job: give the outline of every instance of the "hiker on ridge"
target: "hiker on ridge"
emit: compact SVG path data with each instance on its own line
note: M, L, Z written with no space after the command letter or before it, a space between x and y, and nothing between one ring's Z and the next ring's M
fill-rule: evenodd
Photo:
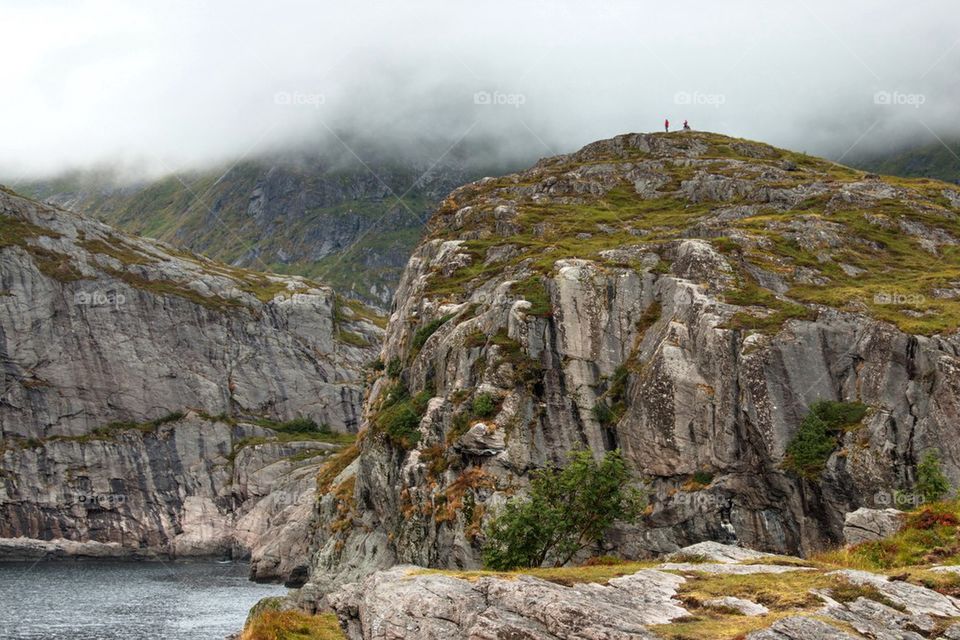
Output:
M684 120L683 125L683 130L689 131L691 129L689 125L687 120Z
M664 124L665 128L665 132L669 132L669 124L670 124L668 119L665 119L665 123Z

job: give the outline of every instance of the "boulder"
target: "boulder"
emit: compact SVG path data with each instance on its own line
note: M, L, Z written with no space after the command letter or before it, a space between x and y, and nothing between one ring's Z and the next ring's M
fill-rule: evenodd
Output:
M891 508L885 509L875 509L863 507L852 512L847 513L844 520L843 533L845 545L853 545L883 539L896 533L903 527L903 512Z

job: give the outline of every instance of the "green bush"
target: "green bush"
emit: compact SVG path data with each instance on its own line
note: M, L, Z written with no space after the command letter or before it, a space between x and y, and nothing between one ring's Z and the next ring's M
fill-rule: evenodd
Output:
M708 486L713 482L714 476L711 472L706 471L702 470L699 470L694 473L692 478L694 483L701 485Z
M616 414L604 401L598 401L593 408L592 411L594 417L601 426L607 427L613 425L616 421Z
M950 492L951 488L949 481L941 469L939 454L935 449L926 453L917 468L916 492L927 502L935 502L941 500Z
M386 368L381 358L378 358L368 363L367 367L371 370L377 372L382 371Z
M811 405L808 413L802 421L796 434L787 447L783 467L807 479L818 479L829 458L838 445L840 434L846 429L861 422L867 411L867 407L859 403L849 403L830 401L817 401Z
M406 387L401 381L386 390L384 399L379 411L373 422L376 429L386 434L389 439L394 445L404 449L411 449L417 445L420 437L419 426L420 420L426 411L428 401L433 394L429 388L411 397Z
M435 319L416 331L413 338L413 347L418 350L422 348L427 340L445 323L453 316L451 315L446 315L442 317Z
M472 403L472 409L473 415L479 418L484 418L492 416L496 410L496 406L492 396L488 393L481 393L476 396Z
M274 430L289 433L331 433L330 425L324 424L318 425L313 419L304 417L299 417L288 421L271 426Z
M387 375L391 377L399 377L402 372L402 363L399 357L393 357L389 362L387 366Z
M509 570L520 567L538 567L548 563L558 567L568 563L577 552L598 541L615 521L634 521L645 506L641 492L632 485L632 475L619 451L608 452L599 463L590 451L572 452L566 468L549 467L533 474L527 496L511 498L497 518L491 521L486 531L487 541L483 551L484 565L495 570Z
M526 313L530 315L541 317L550 317L553 313L549 291L548 290L540 277L534 276L515 283L512 287L513 291L532 304Z

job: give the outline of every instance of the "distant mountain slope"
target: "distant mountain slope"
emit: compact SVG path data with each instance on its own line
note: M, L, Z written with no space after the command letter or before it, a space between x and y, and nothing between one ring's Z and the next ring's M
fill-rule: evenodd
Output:
M960 183L960 143L949 143L945 145L939 141L891 153L863 156L847 161L853 166L877 173L906 177L921 177L932 178L954 183Z
M18 187L34 197L89 215L135 234L157 238L233 265L312 277L336 287L340 293L387 308L406 260L421 236L423 225L440 199L455 187L487 173L461 159L447 157L435 166L427 160L369 160L316 157L250 160L230 167L165 178L142 184L121 187L108 174L76 173Z

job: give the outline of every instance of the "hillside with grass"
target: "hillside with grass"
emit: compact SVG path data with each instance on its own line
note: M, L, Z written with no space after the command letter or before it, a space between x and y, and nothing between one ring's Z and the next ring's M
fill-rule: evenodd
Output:
M575 153L544 159L526 171L464 185L442 202L404 272L365 410L361 441L320 490L317 544L307 593L323 594L398 562L434 568L480 568L494 530L523 540L532 511L506 506L538 485L539 474L585 449L596 458L616 452L642 485L645 506L635 517L615 524L572 555L573 564L595 554L631 560L658 556L704 541L734 543L764 552L808 557L842 543L845 515L862 507L913 504L941 479L955 485L960 478L960 451L956 438L960 401L960 188L934 180L882 177L766 144L708 133L672 134L628 134L590 144ZM505 512L515 515L517 527L493 526Z
M25 194L91 216L130 233L163 240L179 247L234 266L312 278L333 286L344 295L387 309L404 263L422 235L423 224L442 197L454 187L496 169L472 167L455 153L443 157L441 162L389 159L393 154L361 148L365 161L345 153L339 155L305 154L301 156L253 159L209 170L185 172L132 184L107 172L72 172L55 178L24 183L17 187Z

